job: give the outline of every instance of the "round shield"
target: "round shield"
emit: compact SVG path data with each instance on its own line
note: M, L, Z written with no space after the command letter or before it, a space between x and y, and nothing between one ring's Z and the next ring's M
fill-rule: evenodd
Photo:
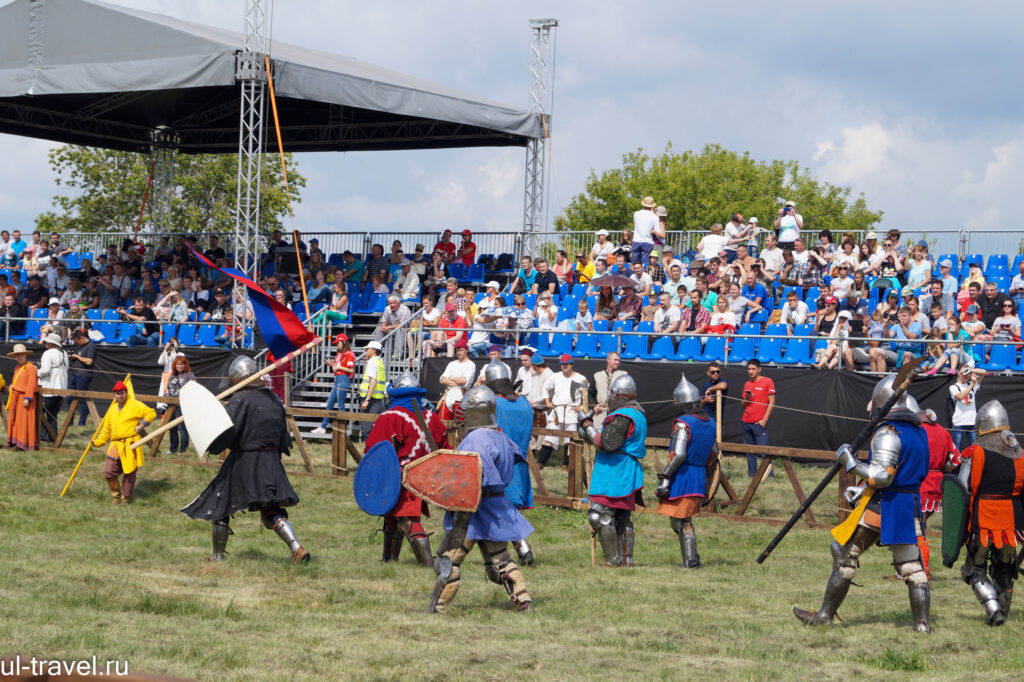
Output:
M364 454L356 470L353 482L353 490L356 502L360 509L369 515L382 516L391 510L398 501L402 483L402 474L396 450L390 441L382 441L369 448Z

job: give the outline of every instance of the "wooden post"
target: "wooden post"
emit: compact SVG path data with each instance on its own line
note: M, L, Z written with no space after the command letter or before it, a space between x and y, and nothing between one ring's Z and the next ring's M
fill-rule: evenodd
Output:
M806 497L796 476L792 463L789 459L783 459L783 466L792 485L798 501L802 505L805 501ZM809 507L806 512L807 519L812 523L817 523L812 511Z
M54 442L54 447L59 447L63 441L71 424L73 423L80 400L81 399L75 398L72 402L67 414Z
M331 477L347 476L348 474L345 442L347 438L345 427L342 421L334 417L331 422L332 426L332 466Z
M155 457L159 455L159 446L161 445L164 434L160 433L152 442L148 455L150 457ZM168 406L161 418L161 426L166 425L171 420L174 408L174 406L168 405Z
M301 455L304 461L306 469L310 473L315 473L307 451L305 443L300 430L293 416L286 416L286 422L292 433Z
M100 426L102 419L99 414L94 401L92 398L86 399L86 404L91 418L96 428Z
M838 482L838 501L837 510L838 522L841 523L846 520L852 510L844 495L845 490L852 484L851 479L851 475L846 470L841 470L837 478Z

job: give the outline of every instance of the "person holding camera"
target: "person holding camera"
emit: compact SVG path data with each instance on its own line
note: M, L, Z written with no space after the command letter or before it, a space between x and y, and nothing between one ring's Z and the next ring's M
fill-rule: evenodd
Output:
M796 212L796 205L794 201L787 201L782 209L780 209L774 222L774 226L778 242L778 247L784 250L793 248L794 243L800 236L800 231L803 227L803 219L801 215Z
M979 385L983 377L983 372L965 364L960 367L956 383L949 387L950 396L953 402L953 412L950 433L954 443L961 452L975 442L975 426L977 415L976 397Z

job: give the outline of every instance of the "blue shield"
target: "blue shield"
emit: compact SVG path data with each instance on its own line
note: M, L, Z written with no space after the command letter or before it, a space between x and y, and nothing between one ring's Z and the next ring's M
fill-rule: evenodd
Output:
M356 502L360 509L369 515L382 516L391 510L397 503L401 489L401 470L396 450L390 441L382 441L369 448L364 454L356 470L353 483L353 490Z

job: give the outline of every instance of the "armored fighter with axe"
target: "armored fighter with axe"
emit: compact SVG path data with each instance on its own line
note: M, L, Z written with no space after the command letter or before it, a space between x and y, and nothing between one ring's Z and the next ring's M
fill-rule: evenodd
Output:
M920 424L920 409L912 396L903 392L870 437L870 457L867 463L858 461L855 449L845 444L836 453L837 462L863 479L862 485L847 490L846 497L856 507L847 520L832 530L833 571L827 585L822 605L817 612L794 608L794 615L807 625L830 624L846 596L859 563L859 556L876 542L891 549L896 574L908 585L910 605L916 632L929 632L930 589L917 539L921 532L919 489L928 471L929 453L926 433ZM896 394L894 375L889 375L876 383L871 400L872 416Z

